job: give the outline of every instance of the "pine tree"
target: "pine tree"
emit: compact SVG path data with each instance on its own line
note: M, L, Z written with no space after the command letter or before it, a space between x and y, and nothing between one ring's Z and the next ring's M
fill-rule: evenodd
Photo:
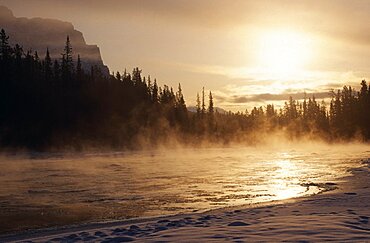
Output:
M186 106L183 94L182 95L182 90L181 85L179 82L178 89L178 90L176 94L176 103L178 108L183 111L186 110Z
M142 70L141 70L137 67L133 69L132 76L132 80L135 86L136 85L140 85L142 83L142 79L141 74Z
M212 92L210 90L209 97L209 103L208 112L213 115L214 111L214 107L213 100Z
M198 117L200 116L201 112L201 103L199 93L197 93L197 97L196 102L197 113Z
M0 60L7 60L10 56L11 52L11 48L9 44L9 36L7 36L4 29L1 29L0 34Z
M204 88L203 86L202 93L202 105L201 112L203 116L206 112L205 103L205 93Z
M47 47L44 63L44 73L45 79L46 81L50 81L52 77L52 61L50 55L49 50Z
M159 93L157 82L155 78L154 81L152 93L152 102L156 104L156 102L157 104L159 100L158 95L158 91Z
M365 80L363 80L362 79L360 92L358 94L358 103L357 107L358 119L357 123L360 124L360 127L363 132L363 133L366 138L370 138L370 86L369 84L369 88Z
M73 65L72 48L69 36L67 36L67 38L66 43L64 49L64 53L62 53L62 79L66 81L67 81L71 80L74 67Z
M153 84L152 86L150 75L148 77L147 86L147 90L148 96L150 100L151 102L152 100L152 92L153 86L152 88Z
M73 60L72 53L73 55L72 48L69 36L67 36L66 44L64 50L64 52L66 64L70 70L73 68Z

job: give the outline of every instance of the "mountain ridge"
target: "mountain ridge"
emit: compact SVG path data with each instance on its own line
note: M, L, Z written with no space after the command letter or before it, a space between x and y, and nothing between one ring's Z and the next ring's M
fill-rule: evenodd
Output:
M31 50L38 52L39 56L43 57L48 47L52 59L60 59L65 45L66 37L69 36L70 38L73 50L73 58L77 61L77 55L80 55L82 62L82 66L86 73L90 71L91 67L96 66L100 68L103 75L108 76L109 74L109 69L104 63L101 56L100 48L96 45L87 44L85 40L82 32L75 29L72 23L60 20L54 19L35 17L36 18L15 17L12 11L8 8L4 6L0 6L0 29L3 28L10 37L9 41L12 45L17 44L21 45L25 51Z

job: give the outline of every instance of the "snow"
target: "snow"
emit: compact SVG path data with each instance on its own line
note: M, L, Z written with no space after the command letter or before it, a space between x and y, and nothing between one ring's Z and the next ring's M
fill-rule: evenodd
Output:
M61 229L42 231L0 239L1 241L54 242L127 242L131 241L148 242L200 242L205 241L209 242L230 241L236 242L253 241L264 241L269 242L288 241L313 242L322 241L370 241L370 160L363 161L364 166L353 170L352 175L338 185L339 189L316 195L261 204L253 206L234 207L210 211L203 213L141 219L116 222L112 222L83 225Z

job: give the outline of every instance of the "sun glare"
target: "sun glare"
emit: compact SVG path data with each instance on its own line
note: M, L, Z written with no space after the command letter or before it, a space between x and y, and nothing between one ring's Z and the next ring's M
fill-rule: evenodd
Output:
M260 34L258 54L258 62L259 66L268 72L280 76L301 73L310 58L312 54L312 50L309 39L303 34L297 32L287 31L268 31Z
M271 191L275 196L278 200L296 197L301 193L302 193L304 189L298 185L298 170L294 167L297 167L295 163L289 159L290 153L282 153L282 155L288 159L274 161L274 163L279 169L275 170L274 178L272 181L273 186Z

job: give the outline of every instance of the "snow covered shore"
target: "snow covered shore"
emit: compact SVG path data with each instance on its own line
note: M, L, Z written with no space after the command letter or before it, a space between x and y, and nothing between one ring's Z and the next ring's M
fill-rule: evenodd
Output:
M370 241L370 169L369 160L364 161L364 167L353 171L353 176L346 178L345 182L339 184L337 190L309 197L280 201L254 207L228 208L199 214L181 215L165 217L85 225L61 229L49 230L0 238L1 242L13 241L18 242L124 242L132 241L145 242L211 242L230 241L234 242L257 241L275 242L280 241L306 242L331 241L358 241L363 242Z

